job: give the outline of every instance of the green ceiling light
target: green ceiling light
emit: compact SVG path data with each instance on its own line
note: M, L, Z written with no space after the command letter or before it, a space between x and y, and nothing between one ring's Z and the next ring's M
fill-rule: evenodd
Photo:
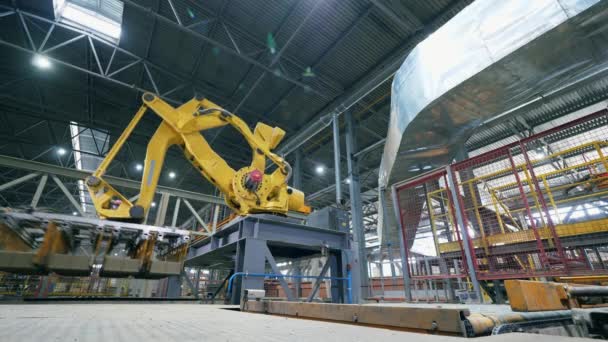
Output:
M195 16L195 14L193 12L190 8L187 8L187 12L190 17L190 18L194 18Z
M267 38L267 44L271 54L275 54L276 52L276 43L272 33L268 33Z
M311 67L309 65L302 74L303 77L315 77L315 73L313 72Z

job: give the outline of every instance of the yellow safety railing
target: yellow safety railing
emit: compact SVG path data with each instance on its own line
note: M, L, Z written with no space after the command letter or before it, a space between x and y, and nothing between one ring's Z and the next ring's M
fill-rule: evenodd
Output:
M569 224L561 224L555 226L556 233L560 237L576 236L604 232L608 232L608 219L594 220ZM513 232L488 236L486 238L489 247L521 243L526 242L535 241L535 237L532 230L523 230L521 231ZM458 242L439 243L440 253L460 252L460 246ZM548 227L538 229L539 236L543 240L552 239L552 234ZM480 238L472 239L474 248L483 248L483 243Z
M460 186L468 191L469 200L465 211L469 220L475 222L480 227L479 236L473 239L474 248L482 248L488 256L493 246L535 241L534 231L526 229L522 214L526 215L527 208L520 192L512 193L522 185L528 200L530 210L540 214L534 218L540 221L537 225L540 238L548 241L550 247L553 243L552 235L547 225L547 217L543 212L541 204L541 196L545 197L551 218L556 225L557 236L571 236L608 231L608 219L597 220L567 224L561 220L559 209L568 203L608 195L608 161L602 149L608 147L608 141L593 141L550 154L529 162L534 168L534 175L526 163L517 164L514 170L510 167L461 180ZM584 159L551 171L540 172L536 168L550 160L570 158L579 155ZM484 228L484 221L480 212L484 207L494 212L501 233L489 235ZM439 254L460 251L460 244L456 242L437 243L436 228L433 222L439 215L430 210L434 237ZM570 174L578 172L583 169L589 169L592 176L577 181L551 185L551 181L559 177L569 177ZM564 198L555 193L579 186L589 186L590 182L594 188L593 193L583 192ZM521 184L510 179L507 183L491 186L492 181L509 176L518 171ZM428 201L437 200L436 195L447 189L439 189L428 193ZM507 231L505 221L510 218L512 228ZM539 188L537 193L533 175L539 183ZM592 156L590 160L585 159L585 154ZM482 196L481 190L487 193L487 197ZM519 216L519 221L513 217ZM524 260L517 260L523 264ZM517 204L514 208L513 203Z

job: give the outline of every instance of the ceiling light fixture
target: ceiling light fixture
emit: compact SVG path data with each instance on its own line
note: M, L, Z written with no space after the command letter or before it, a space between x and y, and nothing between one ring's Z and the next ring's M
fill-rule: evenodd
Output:
M47 69L51 68L52 65L50 60L45 56L44 55L36 54L33 59L32 61L33 65L41 69Z

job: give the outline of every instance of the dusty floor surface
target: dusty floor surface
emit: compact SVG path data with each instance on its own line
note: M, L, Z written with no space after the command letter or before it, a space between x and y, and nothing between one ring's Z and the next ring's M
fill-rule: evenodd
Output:
M188 304L24 304L20 305L0 305L0 341L65 341L76 342L93 341L108 342L131 341L281 341L380 341L384 342L397 341L438 342L442 341L455 342L462 339L455 337L443 337L336 323L332 323L241 312L223 309L219 306ZM520 341L525 342L530 341L573 342L577 339L535 335L512 334L475 339L481 342Z

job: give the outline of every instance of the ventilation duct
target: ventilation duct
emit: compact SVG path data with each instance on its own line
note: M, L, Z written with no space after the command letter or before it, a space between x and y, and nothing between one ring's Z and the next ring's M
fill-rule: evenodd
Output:
M608 64L608 1L588 0L513 0L507 1L477 0L462 11L415 48L406 59L393 79L390 124L379 173L379 187L386 190L396 182L415 176L418 170L445 165L450 162L475 129L483 123L498 117L508 117L513 111L542 100L543 95L551 93L584 79L601 75ZM391 199L387 198L385 213L380 219L379 232L381 241L395 243L398 239Z

